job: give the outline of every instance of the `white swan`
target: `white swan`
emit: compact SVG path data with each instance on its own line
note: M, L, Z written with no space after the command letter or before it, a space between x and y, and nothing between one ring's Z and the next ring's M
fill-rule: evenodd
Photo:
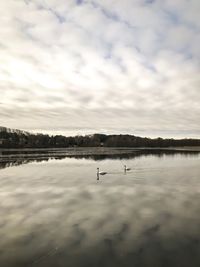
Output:
M125 165L124 166L124 171L130 171L132 169L130 168Z
M100 172L98 167L97 169L97 175L106 175L107 173L108 172L101 171Z

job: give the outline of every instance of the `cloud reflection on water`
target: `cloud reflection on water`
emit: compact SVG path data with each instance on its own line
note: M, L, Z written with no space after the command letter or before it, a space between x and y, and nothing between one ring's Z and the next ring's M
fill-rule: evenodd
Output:
M200 218L199 212L200 190L195 175L200 174L198 158L188 159L188 164L197 172L186 181L179 180L179 175L188 175L186 167L182 172L177 168L173 178L179 182L173 183L167 175L168 169L164 169L160 174L155 167L161 168L175 162L177 166L187 161L180 154L178 158L169 156L160 163L161 159L157 157L142 157L138 160L141 164L148 164L148 174L139 172L139 167L136 171L136 178L134 173L124 176L123 169L121 174L111 174L97 181L91 171L95 169L96 163L90 160L85 164L83 160L79 161L75 159L66 161L51 161L43 165L37 164L24 165L19 168L10 168L0 171L0 209L1 213L0 230L0 266L7 267L17 267L38 266L58 267L115 266L149 266L188 266L197 267L200 263L200 232L199 228ZM102 162L104 167L116 168L116 160L107 160ZM157 183L163 179L167 179L166 183ZM142 181L135 181L137 177ZM130 164L134 159L129 159ZM153 180L149 181L148 176Z

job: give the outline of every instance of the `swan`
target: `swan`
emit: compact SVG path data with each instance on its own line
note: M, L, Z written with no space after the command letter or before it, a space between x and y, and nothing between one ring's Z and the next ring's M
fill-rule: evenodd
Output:
M127 165L124 165L124 170L126 171L130 171L132 169L130 168L125 166Z
M97 169L97 175L106 175L107 173L108 172L101 171L100 172L98 167Z

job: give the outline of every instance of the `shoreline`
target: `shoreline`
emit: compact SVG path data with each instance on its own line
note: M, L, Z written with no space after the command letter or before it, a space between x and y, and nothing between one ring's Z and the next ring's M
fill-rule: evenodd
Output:
M157 150L161 151L162 150L167 151L165 150L176 151L199 151L200 153L200 146L185 146L179 147L181 146L177 147L64 147L56 148L52 147L40 148L0 148L0 152L9 151L14 151L12 152L19 151L63 151L79 151L94 150L104 152L102 151L111 150L117 150L121 151L122 150L129 151L151 150Z

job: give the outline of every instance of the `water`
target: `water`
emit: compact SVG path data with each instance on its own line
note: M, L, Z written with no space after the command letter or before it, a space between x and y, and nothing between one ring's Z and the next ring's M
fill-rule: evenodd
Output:
M73 151L58 150L45 152L41 151L36 153L20 151L3 151L0 160L0 267L27 267L31 266L66 267L116 267L120 266L163 267L200 267L200 155L196 153L155 152L114 150L98 151L80 150L76 153ZM108 175L97 177L96 170L97 166L103 171L107 171ZM123 167L124 163L132 170L125 173Z

